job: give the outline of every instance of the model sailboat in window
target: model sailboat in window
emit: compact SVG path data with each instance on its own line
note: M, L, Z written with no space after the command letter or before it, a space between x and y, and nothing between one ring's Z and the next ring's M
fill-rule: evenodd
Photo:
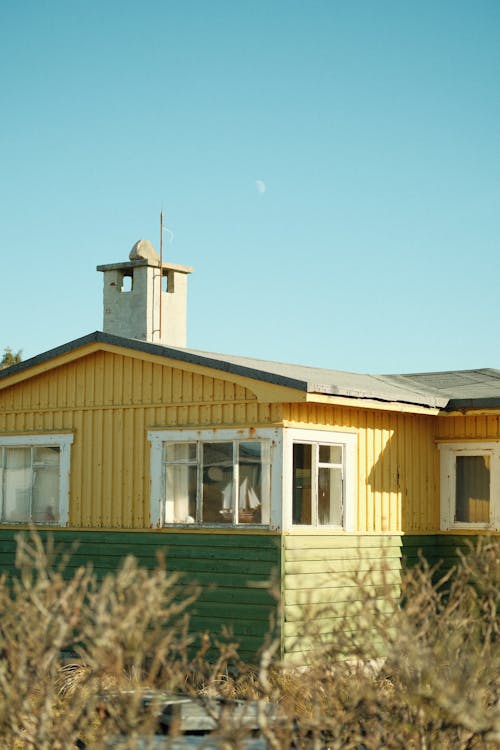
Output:
M250 484L247 477L245 477L239 487L238 508L238 517L240 522L247 523L254 521L255 512L261 505L260 499L253 488ZM221 514L226 517L232 517L232 484L228 483L222 491L223 498Z

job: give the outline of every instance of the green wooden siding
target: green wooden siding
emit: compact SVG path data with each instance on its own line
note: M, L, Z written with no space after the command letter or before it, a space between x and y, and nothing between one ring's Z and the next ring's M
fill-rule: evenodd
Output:
M439 546L439 539L437 535L433 534L425 535L419 534L417 535L403 535L401 538L402 548L402 555L405 566L411 567L418 563L421 554L431 565L438 563L442 558Z
M442 560L441 570L445 571L456 562L458 550L466 551L476 539L475 535L434 534L430 535L285 534L281 535L229 532L211 533L200 530L184 532L166 530L138 532L108 531L55 530L51 532L42 532L42 536L52 535L57 553L66 552L76 544L67 569L68 576L80 565L91 562L99 578L116 569L126 555L133 554L144 567L154 568L159 552L166 558L167 570L183 573L182 581L195 581L202 585L202 594L190 609L192 633L208 631L217 636L224 626L229 628L239 644L241 657L252 661L267 632L276 603L264 586L275 573L281 580L282 611L281 616L282 644L281 655L288 664L306 664L314 643L304 629L305 620L313 618L316 635L327 641L336 623L348 621L349 629L356 630L356 618L363 612L363 596L356 582L360 580L377 596L378 607L383 607L383 596L399 597L401 573L405 566L416 564L420 550L432 565ZM0 570L15 574L15 538L20 529L4 528L0 530Z
M98 577L117 569L124 557L133 554L143 567L155 568L158 553L164 555L168 572L178 571L183 574L182 581L198 582L202 587L201 595L191 608L191 628L194 633L207 631L219 636L223 627L229 628L240 646L240 654L246 659L251 660L262 643L264 635L269 631L270 617L275 607L275 602L266 589L251 586L268 582L274 572L279 575L280 563L280 541L278 536L269 534L242 534L234 533L220 534L197 532L182 533L166 531L122 532L53 530L52 534L57 552L67 552L73 544L77 546L72 554L67 569L68 577L80 565L91 562ZM20 529L0 529L0 569L15 574L15 537ZM50 532L42 532L43 538Z
M401 537L402 543L402 554L406 565L412 565L417 564L420 552L431 565L439 564L439 571L446 572L457 562L460 552L465 554L478 543L479 534L470 533L464 534L442 533L444 534L420 535L405 535ZM500 535L487 535L489 539L498 544L500 553Z

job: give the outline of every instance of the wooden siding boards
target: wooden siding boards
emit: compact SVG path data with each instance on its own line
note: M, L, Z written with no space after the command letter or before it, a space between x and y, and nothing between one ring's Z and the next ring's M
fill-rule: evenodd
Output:
M286 426L301 428L314 428L356 432L358 439L358 482L357 531L368 533L381 533L394 532L417 533L436 532L439 528L439 457L435 439L435 416L407 414L346 407L312 404L284 404L283 420Z
M264 634L273 605L264 588L247 588L248 579L263 585L275 568L280 575L283 606L283 655L296 661L304 660L308 645L298 640L307 606L330 606L336 617L359 610L360 598L352 577L370 572L373 590L385 580L397 597L402 564L415 564L420 548L432 563L442 558L446 567L452 564L466 535L439 534L439 440L485 439L500 440L499 414L457 414L439 416L326 403L278 402L274 386L261 384L253 391L251 381L223 373L167 360L159 362L117 348L113 351L94 351L0 390L0 434L72 432L69 529L53 531L61 545L80 540L72 565L91 559L99 575L115 568L126 553L134 553L143 564L153 566L157 549L167 549L168 566L203 584L203 594L193 609L194 627L218 632L223 623L233 628L236 639L241 636L243 653L250 654ZM357 534L291 532L280 537L262 532L150 531L150 447L147 430L176 428L277 426L356 433L358 442ZM14 551L12 540L18 529L0 529L0 565L12 566ZM332 613L319 619L319 627L326 633L331 624ZM292 390L283 388L278 394L290 394Z
M99 578L117 569L124 558L131 553L136 557L140 565L152 569L157 563L157 554L164 555L168 572L178 572L182 574L179 590L182 597L182 587L187 582L199 583L201 587L200 597L190 608L192 633L207 632L220 638L223 627L228 628L240 646L239 653L246 659L253 659L270 627L270 621L277 605L264 584L280 572L280 541L277 535L229 533L223 534L160 532L141 532L56 530L41 532L42 537L52 536L56 553L61 554L74 546L65 574L70 576L79 566L90 562ZM0 570L15 574L15 537L21 530L0 528Z
M308 652L312 647L311 633L306 631L311 623L316 634L322 634L322 639L330 637L336 621L345 627L345 617L349 617L353 626L362 611L362 595L357 582L361 579L371 591L380 591L380 603L387 594L398 597L401 578L401 535L283 534L283 561L282 566L283 588L283 655L286 663L297 665L308 663Z
M182 369L105 351L97 351L0 391L0 433L45 432L68 430L75 434L71 458L69 527L76 528L146 529L150 524L149 492L150 488L150 448L147 438L147 429L174 427L269 425L280 421L281 404L257 403L255 394L240 385Z
M386 535L300 534L283 534L283 561L282 565L283 615L283 655L285 662L291 665L307 665L309 652L320 641L325 645L331 639L336 628L355 631L357 618L364 614L366 591L374 594L378 610L383 611L387 597L399 599L402 576L406 567L416 565L422 556L433 566L437 566L437 579L456 563L460 553L466 553L477 540L477 536L452 534ZM500 546L500 535L496 535L492 540ZM358 587L361 580L365 593ZM308 632L307 621L313 626Z
M149 524L149 446L146 435L148 429L171 427L215 427L280 425L324 429L346 430L357 433L359 468L357 527L358 532L379 533L401 531L408 533L429 533L439 529L439 458L435 438L435 418L431 416L313 403L267 403L257 399L255 393L225 376L221 378L182 368L182 363L160 363L109 351L96 351L32 377L0 391L0 432L11 433L38 431L71 430L75 437L72 450L70 526L80 528L147 528Z
M229 380L229 374L218 377L183 368L181 363L148 361L138 356L129 356L125 352L95 351L41 373L0 391L0 433L67 431L75 433L71 455L71 481L70 526L77 528L149 528L149 472L150 456L146 430L169 427L214 427L279 425L355 432L358 437L358 483L357 532L373 533L431 534L439 531L439 439L500 439L498 414L475 414L443 416L404 413L319 403L269 403L260 401L251 390Z
M500 440L500 426L498 414L476 414L472 413L466 414L454 414L437 417L436 440Z

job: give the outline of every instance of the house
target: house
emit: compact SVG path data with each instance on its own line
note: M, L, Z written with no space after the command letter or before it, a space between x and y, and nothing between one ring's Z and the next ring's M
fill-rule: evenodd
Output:
M263 583L277 573L283 602L280 623L282 658L299 664L306 659L305 646L297 639L306 606L329 603L340 606L354 597L349 573L371 568L375 585L383 564L397 585L403 556L412 559L421 548L429 558L451 560L464 537L486 533L500 535L500 371L491 369L404 375L365 375L186 349L187 280L192 268L162 262L149 242L135 244L127 262L98 266L104 277L103 331L87 335L0 372L0 569L14 566L15 534L32 524L51 533L60 546L79 541L73 564L90 559L100 573L112 569L126 553L133 553L145 564L153 564L157 550L166 552L168 568L180 570L203 585L203 594L193 610L193 629L219 632L223 624L231 627L244 655L250 659L260 645L275 605ZM328 631L329 619L317 624Z

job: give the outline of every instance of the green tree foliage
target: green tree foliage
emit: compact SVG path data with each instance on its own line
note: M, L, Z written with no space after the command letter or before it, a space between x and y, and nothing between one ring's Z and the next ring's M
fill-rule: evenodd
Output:
M4 369L18 363L22 361L22 352L21 350L16 353L14 353L10 347L5 347L3 355L0 361L0 369Z

